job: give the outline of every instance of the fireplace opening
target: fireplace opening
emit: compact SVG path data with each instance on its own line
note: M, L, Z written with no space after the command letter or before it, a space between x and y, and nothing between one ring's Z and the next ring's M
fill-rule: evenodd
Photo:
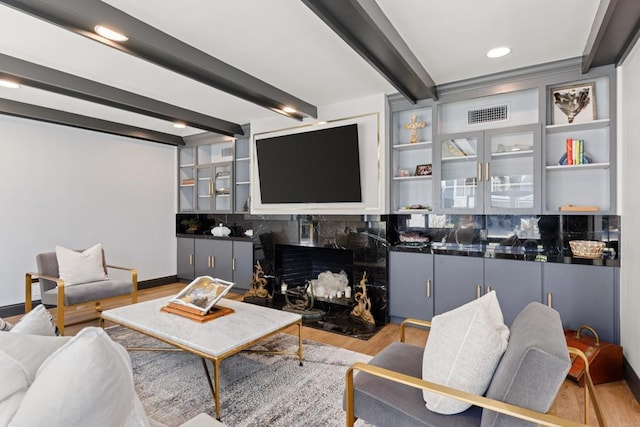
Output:
M281 285L286 284L288 297L294 289L304 289L310 281L315 281L321 273L327 272L336 273L344 272L348 280L350 295L344 293L332 294L322 292L315 296L313 308L323 312L322 317L303 315L303 325L366 340L374 335L386 322L386 285L375 284L376 271L366 271L371 264L360 262L356 259L358 254L354 250L277 244L275 248L274 264L275 282L273 288L273 308L285 308L287 301ZM353 317L351 313L357 302L354 298L359 289L359 283L364 273L368 274L367 295L371 302L371 313L376 322L374 326Z

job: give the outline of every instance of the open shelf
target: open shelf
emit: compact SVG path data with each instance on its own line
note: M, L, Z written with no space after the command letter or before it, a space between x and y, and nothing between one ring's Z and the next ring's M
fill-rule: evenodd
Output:
M572 170L574 171L590 169L609 169L610 165L609 161L604 163L592 163L577 165L556 165L546 166L547 171L565 171Z
M546 133L551 134L555 133L574 132L586 130L599 129L604 128L609 126L610 119L601 119L585 122L568 124L548 125L546 127Z
M414 175L412 176L408 176L404 177L398 176L393 178L394 181L400 181L421 180L428 180L432 179L432 175Z
M392 149L402 151L409 150L415 150L419 149L430 148L432 145L432 141L421 141L423 142L413 143L406 143L394 145Z

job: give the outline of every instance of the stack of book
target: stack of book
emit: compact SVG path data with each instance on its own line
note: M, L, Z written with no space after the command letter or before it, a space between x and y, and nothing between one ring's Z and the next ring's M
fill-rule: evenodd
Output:
M566 165L578 165L585 164L584 149L584 140L579 140L570 138L566 138Z
M183 179L182 181L182 185L195 185L195 179L191 178L187 178L189 179Z

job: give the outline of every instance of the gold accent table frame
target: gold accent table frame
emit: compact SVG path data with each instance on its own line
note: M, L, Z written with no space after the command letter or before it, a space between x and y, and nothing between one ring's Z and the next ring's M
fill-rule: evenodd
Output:
M104 311L101 318L101 328L106 320L125 327L153 338L172 346L127 348L131 351L186 351L201 357L206 377L214 402L216 417L220 421L220 365L223 360L242 351L246 351L285 355L293 355L298 356L300 367L303 363L302 336L302 319L300 315L228 299L224 299L217 305L233 309L234 313L203 323L194 322L190 319L161 312L161 308L167 304L172 297L166 297ZM251 346L268 337L283 331L293 325L297 325L298 337L298 352L249 350ZM213 374L209 370L206 360L210 361L213 366Z

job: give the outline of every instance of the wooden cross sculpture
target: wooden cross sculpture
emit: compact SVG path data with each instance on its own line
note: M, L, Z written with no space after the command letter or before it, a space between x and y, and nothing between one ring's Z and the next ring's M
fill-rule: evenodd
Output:
M419 128L423 128L427 125L426 124L425 122L417 122L417 117L415 114L411 115L411 122L407 124L404 125L404 129L411 130L411 134L410 143L417 143L418 141L417 129Z

